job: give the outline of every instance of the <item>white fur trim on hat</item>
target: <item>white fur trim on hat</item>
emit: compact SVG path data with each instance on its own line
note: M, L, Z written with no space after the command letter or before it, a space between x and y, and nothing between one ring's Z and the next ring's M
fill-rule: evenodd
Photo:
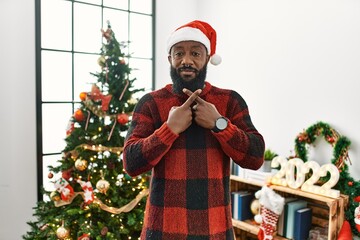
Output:
M200 30L196 28L190 27L184 27L177 30L171 34L168 40L167 45L167 49L168 53L169 53L173 45L183 41L196 41L202 43L206 48L209 54L210 54L211 50L210 49L210 41L206 35Z

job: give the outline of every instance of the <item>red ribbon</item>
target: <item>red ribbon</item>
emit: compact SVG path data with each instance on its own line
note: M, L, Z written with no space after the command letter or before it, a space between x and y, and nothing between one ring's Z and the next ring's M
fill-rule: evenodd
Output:
M90 96L90 98L94 100L95 101L102 101L102 105L101 107L103 111L107 111L108 109L109 103L112 97L112 95L111 94L107 95L103 95L100 90L96 85L93 85L92 88Z

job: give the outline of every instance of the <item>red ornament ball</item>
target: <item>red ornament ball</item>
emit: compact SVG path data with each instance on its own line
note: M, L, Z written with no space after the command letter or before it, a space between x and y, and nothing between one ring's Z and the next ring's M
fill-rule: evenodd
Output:
M334 143L335 141L335 139L333 137L329 136L328 135L327 140L329 143Z
M79 96L79 98L83 101L85 101L87 97L87 93L85 92L81 92Z
M52 174L54 173L50 172L48 174L48 178L51 179L52 179L54 175Z
M75 120L79 122L83 121L85 119L84 112L83 114L82 110L79 109L75 111L74 116Z
M353 182L351 181L349 181L348 184L348 186L353 186Z
M129 119L129 116L127 114L123 113L122 114L118 114L117 117L117 122L122 125L126 125L124 124L128 123Z
M65 170L62 172L62 178L67 179L65 180L69 180L71 178L72 172L72 168Z

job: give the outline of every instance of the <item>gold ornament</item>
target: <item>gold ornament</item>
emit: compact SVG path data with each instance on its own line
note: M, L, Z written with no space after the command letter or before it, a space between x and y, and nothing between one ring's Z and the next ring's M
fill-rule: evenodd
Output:
M63 226L62 226L58 228L56 232L56 236L61 239L65 239L65 238L69 237L69 230Z
M106 65L106 60L104 56L100 56L97 61L97 63L101 66L99 67L104 68Z
M106 194L107 190L109 189L110 185L108 181L104 179L99 180L96 184L96 187L99 191L100 192L104 194Z
M251 202L250 209L253 214L253 215L257 215L259 213L260 205L259 200L257 199L255 199Z
M80 171L85 171L83 170L87 169L88 163L86 160L82 159L77 159L75 162L75 168Z
M51 200L56 202L57 201L61 200L60 199L60 195L59 192L55 191L53 191L52 193L51 191L50 198Z

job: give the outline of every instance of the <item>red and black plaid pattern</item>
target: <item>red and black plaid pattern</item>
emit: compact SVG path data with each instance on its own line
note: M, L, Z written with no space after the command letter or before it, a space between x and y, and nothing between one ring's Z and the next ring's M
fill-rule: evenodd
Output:
M255 169L261 167L264 148L262 136L258 133L251 122L246 104L242 98L235 92L212 87L208 82L202 92L201 97L205 100L214 104L220 113L229 119L229 127L222 132L216 134L193 123L187 130L178 135L173 133L166 125L167 117L171 107L182 105L188 96L174 94L171 90L171 85L143 97L136 106L124 149L124 166L129 175L135 176L146 171L152 170L152 178L150 186L150 193L147 203L143 230L141 239L195 239L233 239L231 216L229 180L230 170L230 157L243 167Z

